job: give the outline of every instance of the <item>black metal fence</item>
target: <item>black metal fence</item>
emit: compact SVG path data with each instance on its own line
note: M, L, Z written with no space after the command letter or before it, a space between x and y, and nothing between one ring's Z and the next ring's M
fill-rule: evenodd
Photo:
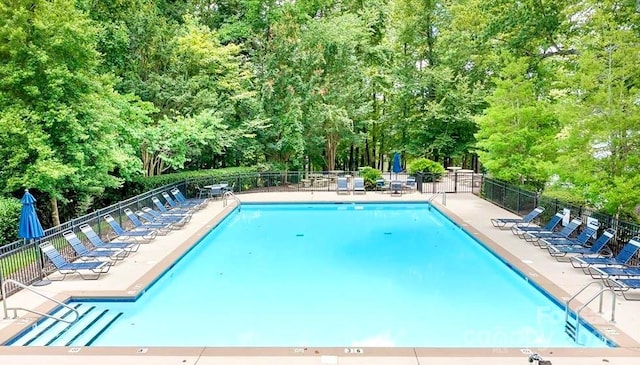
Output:
M46 230L42 238L28 242L22 240L13 242L0 247L0 286L4 277L29 285L43 278L46 274L54 272L55 268L40 255L39 244L46 241L51 242L65 258L71 261L76 260L75 253L63 238L63 233L71 230L81 239L85 239L79 228L83 224L89 224L99 236L106 240L111 230L102 217L109 214L126 229L132 225L123 210L128 208L135 211L147 206L154 207L151 198L176 187L189 197L197 197L200 188L204 189L213 184L225 183L237 194L249 192L329 192L337 190L337 177L344 177L349 180L360 175L358 171L348 172L344 171L310 172L286 171L288 172L265 172L240 174L223 181L218 181L215 177L189 179L180 183L164 186L110 206L99 209L91 213ZM483 175L458 170L438 177L418 174L415 178L417 191L421 193L430 193L445 192L449 193L464 192L474 192L479 195ZM409 176L403 173L384 173L383 178L388 181L395 180L405 182ZM20 288L8 284L6 295L16 292Z
M562 201L558 199L541 196L534 192L528 191L495 179L485 177L482 184L481 196L485 199L505 209L522 216L529 212L539 205L546 209L540 217L540 221L546 221L556 213L565 209L569 209L572 218L580 217L585 225L590 217L598 220L600 229L599 234L607 228L611 228L617 232L611 248L615 255L631 238L640 234L640 225L632 222L621 221L610 215L598 211L589 207L579 206ZM638 263L637 257L632 263L634 264Z
M123 211L127 208L135 211L147 206L154 206L151 200L152 196L159 196L162 192L177 188L186 193L186 186L184 182L164 186L153 190L105 208L99 209L91 213L64 223L58 226L45 230L42 238L28 242L22 240L13 242L0 247L0 285L2 285L2 279L12 279L28 285L40 280L47 274L55 271L53 265L41 256L39 245L44 242L51 242L66 259L72 261L77 258L74 252L63 237L63 233L70 230L80 237L84 237L79 230L80 225L89 224L102 239L107 240L110 229L102 217L109 214L125 228L130 228L132 224ZM9 295L21 289L9 283L6 288L6 294Z
M416 184L418 192L435 194L436 193L469 193L480 194L482 184L483 176L470 170L454 171L449 171L442 175L426 174L416 174Z

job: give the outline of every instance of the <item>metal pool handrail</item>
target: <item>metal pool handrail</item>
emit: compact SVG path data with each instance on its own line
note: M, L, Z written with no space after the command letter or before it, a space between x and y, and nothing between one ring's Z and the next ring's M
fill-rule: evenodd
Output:
M594 300L599 297L599 308L598 313L603 314L603 294L607 291L612 294L612 303L611 318L610 322L615 323L616 294L612 287L607 287L600 281L591 281L566 301L565 314L565 331L571 336L575 336L574 341L579 344L580 313L585 308ZM575 312L576 321L575 325L574 334L568 333L568 326L572 326L569 322L570 302L593 284L599 284L600 289L581 306Z
M13 279L4 279L1 288L2 293L3 301L2 299L4 314L4 319L10 319L17 318L17 310L22 310L50 318L54 320L70 324L76 321L79 317L78 311L74 308L64 303L44 294L29 287ZM7 307L7 298L4 294L6 291L6 284L11 283L49 300L66 308L76 316L71 320L30 309L22 307ZM13 310L14 317L8 317L8 311Z
M234 199L237 203L238 209L240 212L241 208L241 202L239 198L231 191L228 191L223 194L223 206L226 207L227 205L227 199L230 198Z
M442 195L442 204L446 206L446 192L442 191L443 192L437 192L432 195L428 200L429 203L431 203L436 199L438 195Z

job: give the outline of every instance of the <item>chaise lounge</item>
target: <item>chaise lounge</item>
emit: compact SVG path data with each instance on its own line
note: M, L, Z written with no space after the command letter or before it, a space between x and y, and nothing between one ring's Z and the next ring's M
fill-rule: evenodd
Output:
M546 247L552 257L556 258L557 261L568 261L566 256L570 253L573 256L598 255L602 255L602 252L615 234L614 229L608 228L589 248L585 245L577 245L573 244L567 245L557 245L553 244Z
M530 212L522 218L492 218L491 221L492 225L500 229L508 229L512 226L516 224L529 224L535 219L544 211L544 207L537 207Z
M111 262L105 261L70 262L62 256L56 248L48 240L40 244L40 249L54 266L58 272L63 276L59 279L55 279L48 277L51 280L64 280L67 275L78 274L83 280L96 280L104 273L108 272L111 266Z
M355 177L353 180L353 193L359 193L366 194L364 178L360 177Z
M349 194L350 192L348 188L348 181L346 177L338 177L336 181L337 186L336 189L337 194Z

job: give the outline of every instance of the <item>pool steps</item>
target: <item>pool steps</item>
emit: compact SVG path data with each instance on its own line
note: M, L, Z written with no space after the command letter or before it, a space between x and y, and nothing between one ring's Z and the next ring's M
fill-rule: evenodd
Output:
M55 320L51 318L47 318L39 322L11 343L10 346L88 346L124 313L120 312L114 312L107 309L102 309L95 306L90 303L79 303L73 306L79 313L79 318L74 322L70 324ZM53 314L63 317L70 315L71 311L66 308L62 307L53 313Z

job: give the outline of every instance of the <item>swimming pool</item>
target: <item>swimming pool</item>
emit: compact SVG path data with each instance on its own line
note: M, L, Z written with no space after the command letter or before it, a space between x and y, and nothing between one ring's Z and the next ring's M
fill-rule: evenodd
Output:
M245 204L241 211L235 211L134 302L70 302L118 314L90 343L94 346L339 346L462 347L607 347L606 343L589 331L581 331L581 346L574 343L564 332L564 310L439 212L425 204Z

